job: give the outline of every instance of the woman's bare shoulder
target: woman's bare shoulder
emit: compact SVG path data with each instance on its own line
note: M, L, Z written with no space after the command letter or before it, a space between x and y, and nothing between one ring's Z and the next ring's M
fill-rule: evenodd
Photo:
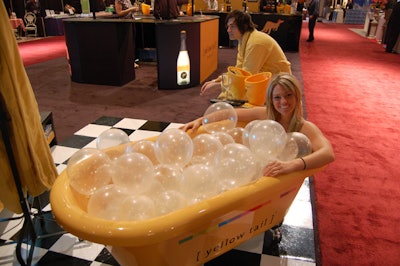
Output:
M318 135L323 135L322 131L320 129L317 125L310 121L306 120L304 120L303 125L300 132L308 136L308 135L312 136L317 134Z

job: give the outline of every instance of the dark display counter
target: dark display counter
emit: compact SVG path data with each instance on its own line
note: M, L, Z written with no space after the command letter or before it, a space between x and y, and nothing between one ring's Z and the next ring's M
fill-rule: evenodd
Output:
M155 48L157 55L158 89L178 89L196 86L205 80L217 69L218 55L218 16L204 16L180 17L175 20L157 20L152 16L140 16L133 20L112 18L94 19L90 18L68 19L63 20L71 70L71 76L74 81L98 84L115 84L120 85L134 79L134 72L135 44L141 49ZM190 84L177 85L177 59L180 48L180 33L183 29L187 32L186 44L190 59ZM105 56L105 51L115 51L114 56ZM103 74L103 69L108 75Z
M134 38L133 40L134 28L131 21L113 20L94 20L91 18L80 18L78 19L64 19L64 30L72 81L84 83L107 85L122 85L135 79L134 66Z
M250 13L253 21L257 26L257 29L265 32L275 39L279 44L284 51L290 51L297 52L299 49L299 43L301 31L302 23L302 15L292 15L272 13ZM219 46L226 47L231 47L232 43L229 39L226 29L225 24L226 18L228 13L224 12L202 12L203 14L210 15L218 15L220 19L219 20Z
M45 27L47 36L60 36L64 35L63 20L68 18L70 17L62 16L58 16L56 17L45 17L44 20Z

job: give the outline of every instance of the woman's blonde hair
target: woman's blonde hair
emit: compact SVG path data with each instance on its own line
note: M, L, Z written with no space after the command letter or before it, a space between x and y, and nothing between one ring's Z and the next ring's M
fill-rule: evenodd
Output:
M304 122L302 102L302 93L301 89L300 84L296 77L290 74L286 73L281 73L272 77L271 81L269 82L267 90L266 103L265 103L267 115L267 119L278 121L280 120L280 113L274 108L273 101L273 93L274 89L278 84L289 90L295 95L296 101L296 105L287 132L296 132L300 131L302 126Z

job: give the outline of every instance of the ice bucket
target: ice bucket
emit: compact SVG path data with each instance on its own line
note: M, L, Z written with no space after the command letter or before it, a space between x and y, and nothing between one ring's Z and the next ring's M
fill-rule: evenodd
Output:
M200 265L228 251L282 221L305 178L321 170L321 168L296 172L278 177L263 177L254 182L244 186L236 188L166 215L143 221L117 221L105 220L88 215L86 208L88 199L74 191L69 185L69 180L65 171L58 177L51 190L50 200L53 213L58 223L67 231L82 239L101 244L107 245L113 256L121 265L160 266ZM123 151L123 147L117 147L110 151L116 153Z

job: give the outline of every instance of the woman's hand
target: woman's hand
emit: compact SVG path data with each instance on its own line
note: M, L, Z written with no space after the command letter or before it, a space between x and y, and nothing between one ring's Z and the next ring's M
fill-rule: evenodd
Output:
M138 7L140 6L134 6L128 9L130 10L128 11L133 12L138 12L140 8Z
M298 158L290 161L281 161L277 160L267 163L262 172L264 176L270 176L274 177L276 176L290 173L294 171L303 170L304 164L303 166L303 161Z
M218 78L204 83L202 87L201 86L201 90L200 95L203 95L207 90L218 87L220 88L220 83L221 81L219 77Z
M180 129L184 130L185 132L191 129L194 134L197 130L202 124L202 120L203 118L201 117L188 123L184 125L179 128Z

